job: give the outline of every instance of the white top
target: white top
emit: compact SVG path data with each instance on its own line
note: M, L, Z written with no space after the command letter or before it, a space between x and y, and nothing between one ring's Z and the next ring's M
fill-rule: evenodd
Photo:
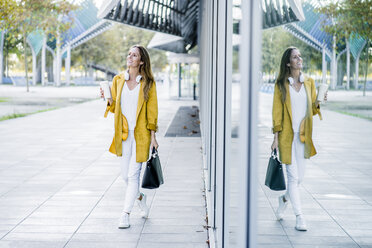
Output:
M293 131L294 133L299 132L301 122L306 115L307 102L306 91L304 85L305 84L302 84L299 92L298 92L291 86L289 87L292 113L292 125Z
M125 81L121 95L121 109L123 114L126 118L128 122L128 126L129 130L134 130L136 125L136 113L137 109L139 92L140 88L140 84L139 84L132 90L129 89L126 82Z

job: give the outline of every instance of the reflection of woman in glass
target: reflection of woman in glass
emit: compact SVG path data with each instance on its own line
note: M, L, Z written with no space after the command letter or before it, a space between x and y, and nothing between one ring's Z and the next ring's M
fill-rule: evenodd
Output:
M106 110L105 117L107 116L108 111L114 113L114 118L115 134L111 145L109 151L120 157L121 175L126 185L124 207L122 215L119 222L119 228L130 228L129 217L136 198L141 211L142 216L146 218L148 214L148 208L146 204L146 196L139 192L139 185L141 166L148 158L150 149L158 147L155 135L157 128L158 109L156 87L151 68L150 59L148 52L144 47L137 45L131 48L127 57L127 71L114 77L111 89L112 98L108 99L108 105Z
M274 140L271 149L279 150L281 163L286 164L287 176L287 190L285 194L279 197L279 206L276 212L277 219L281 220L290 199L296 218L296 230L303 231L307 230L301 207L299 186L304 177L306 163L306 159L308 159L316 154L312 139L312 116L318 114L321 119L319 103L316 99L316 91L313 79L304 77L301 71L302 67L302 60L300 51L294 47L289 47L284 53L281 59L280 70L275 86L272 112Z

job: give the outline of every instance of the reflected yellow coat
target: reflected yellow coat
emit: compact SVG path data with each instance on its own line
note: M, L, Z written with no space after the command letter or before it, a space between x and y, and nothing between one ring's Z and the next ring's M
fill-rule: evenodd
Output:
M278 84L275 84L272 113L273 129L273 133L279 132L278 136L280 159L284 164L291 164L292 143L294 135L292 127L292 114L289 87L289 82L285 83L286 91L286 99L284 103L282 101L282 95L280 90ZM321 120L320 108L315 106L316 98L316 92L314 80L310 78L306 78L304 83L307 99L307 110L304 122L304 125L300 131L300 133L304 132L305 140L305 152L304 157L309 158L315 155L316 151L312 141L313 115L318 114Z
M149 156L149 149L151 141L151 130L156 131L157 129L158 108L156 86L155 81L150 88L148 101L145 102L143 90L144 84L142 79L139 92L136 116L136 126L134 131L134 135L136 142L136 162L146 162ZM122 141L128 137L128 124L126 119L121 110L121 99L122 90L125 82L124 74L119 74L114 77L111 89L113 104L107 106L105 116L106 118L109 111L114 113L114 122L115 132L113 140L109 150L112 153L122 157Z

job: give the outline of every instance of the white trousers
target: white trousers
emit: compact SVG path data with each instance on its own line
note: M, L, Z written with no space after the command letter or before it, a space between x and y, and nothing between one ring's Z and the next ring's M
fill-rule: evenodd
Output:
M301 202L300 198L299 187L304 177L306 165L307 160L304 157L304 153L305 145L301 142L299 137L299 133L294 133L294 138L292 144L292 157L291 155L292 164L286 165L287 177L287 190L285 196L286 199L290 199L295 216L296 215L301 215L302 213Z
M123 212L130 213L133 207L135 201L139 194L139 187L140 175L142 163L136 162L136 142L134 136L134 131L130 129L128 136L126 140L122 142L122 155L120 163L121 169L121 175L125 183L125 194L124 207Z

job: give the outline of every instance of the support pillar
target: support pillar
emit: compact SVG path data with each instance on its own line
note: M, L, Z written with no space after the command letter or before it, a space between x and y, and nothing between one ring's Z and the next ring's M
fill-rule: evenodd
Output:
M354 85L356 90L358 90L358 85L359 69L359 60L360 56L359 55L361 54L359 54L356 59L355 62L355 70Z
M4 31L0 31L0 84L4 83L3 82L3 75L4 73L3 68L4 70L3 65L3 50L4 40L4 36L5 32Z
M347 82L346 87L348 91L350 88L350 48L349 41L350 40L346 39L347 59L347 66L346 64L347 68L346 67L347 75Z
M336 38L334 35L333 40L332 58L331 66L332 76L332 78L331 89L335 90L337 83L337 66L336 49Z
M70 84L70 73L71 57L71 46L72 45L68 44L67 49L67 56L65 60L65 67L66 83L68 87Z
M328 83L326 82L327 68L326 53L325 49L325 45L323 45L322 52L322 83L324 84Z
M46 84L45 79L46 63L46 38L44 34L43 41L42 49L41 60L41 82L42 86L45 86Z
M33 77L32 82L33 86L36 86L37 74L37 56L33 48L34 47L31 47L32 55L32 66L33 70L32 68Z
M55 55L53 58L53 83L55 86L56 71L56 64L57 60Z
M55 86L59 87L61 84L60 80L61 66L61 56L60 41L60 37L61 36L57 35L56 50L56 54L55 71L55 76L54 80L55 82Z
M182 71L181 63L176 64L178 65L178 86L179 84L178 91L178 98L182 97L181 96L181 92L182 80L182 74L181 69Z

